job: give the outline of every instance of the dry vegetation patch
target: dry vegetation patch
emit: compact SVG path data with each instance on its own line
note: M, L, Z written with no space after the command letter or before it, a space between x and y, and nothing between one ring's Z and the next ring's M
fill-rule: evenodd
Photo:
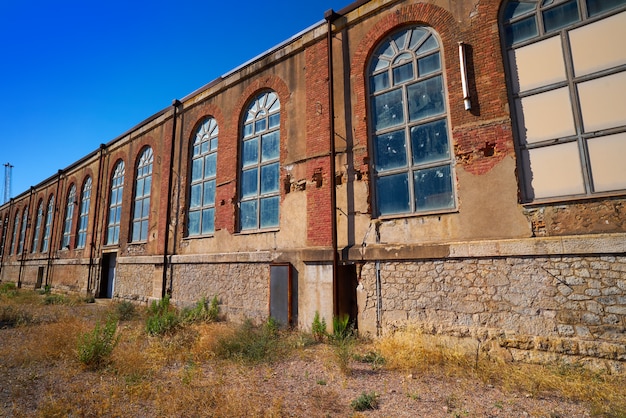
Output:
M399 333L375 341L281 330L271 323L234 325L201 316L201 320L181 320L175 331L151 336L146 327L149 309L102 301L94 303L68 298L61 303L47 304L45 294L16 289L10 292L0 292L0 310L20 311L27 320L6 325L0 330L0 410L1 417L131 416L136 417L169 417L192 416L223 417L486 417L513 417L528 416L547 417L626 416L624 377L595 374L579 369L500 363L467 354L424 338L418 333ZM107 361L97 368L86 367L78 358L79 337L116 316L119 340Z

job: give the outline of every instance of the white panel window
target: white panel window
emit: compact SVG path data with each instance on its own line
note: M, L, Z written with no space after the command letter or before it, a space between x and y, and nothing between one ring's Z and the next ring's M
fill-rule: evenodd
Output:
M594 190L598 192L626 189L626 164L623 159L626 155L626 133L612 135L590 139L588 142L589 155L592 168Z
M626 192L626 183L622 161L624 156L623 135L626 135L626 51L621 40L626 39L626 0L546 0L542 1L511 0L504 2L500 33L504 40L507 76L512 104L520 167L519 174L526 202L539 199L592 197L598 193Z

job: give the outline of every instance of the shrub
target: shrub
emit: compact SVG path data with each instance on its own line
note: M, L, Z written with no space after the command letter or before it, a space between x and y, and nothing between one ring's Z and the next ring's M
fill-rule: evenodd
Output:
M353 326L350 322L349 315L345 314L344 315L333 317L333 332L332 339L335 341L341 341L352 338L354 335L354 330Z
M374 410L378 408L378 400L379 396L376 392L372 392L368 393L364 392L351 402L351 408L356 411Z
M326 329L327 325L324 317L320 321L320 316L318 311L316 311L312 324L311 331L313 336L316 341L321 341L325 338L327 334Z
M218 319L219 311L219 303L217 297L215 295L209 304L204 297L197 302L194 308L184 310L182 314L182 321L186 323L201 322L213 322Z
M259 327L254 325L248 318L233 334L219 338L216 343L216 347L215 351L218 356L225 359L234 359L249 363L253 363L270 362L280 357L286 346L280 344L278 329L278 325L274 319L270 318L266 323Z
M32 315L28 312L24 310L19 308L15 308L11 306L0 306L0 329L4 328L8 328L28 324L33 322Z
M123 301L118 303L116 307L116 311L119 321L126 321L132 319L136 314L135 306L132 302L128 301Z
M45 294L44 303L46 305L62 305L67 304L69 303L69 299L64 295L60 294Z
M180 324L180 321L175 310L170 305L168 296L167 296L158 301L153 301L148 311L148 317L146 321L146 330L149 335L163 335L175 331Z
M1 283L0 286L0 295L3 295L8 297L12 297L16 295L17 293L17 287L15 283L11 282L7 282L5 283Z
M92 369L98 369L107 363L112 352L119 341L119 336L117 333L117 322L113 317L109 317L103 327L98 322L92 331L80 335L78 342L78 357L80 362Z

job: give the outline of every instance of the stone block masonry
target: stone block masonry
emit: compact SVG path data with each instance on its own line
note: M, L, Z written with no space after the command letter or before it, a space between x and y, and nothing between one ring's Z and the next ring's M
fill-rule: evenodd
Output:
M380 301L380 326L385 332L415 324L428 333L473 338L483 342L485 347L497 345L499 349L505 348L508 357L533 361L553 360L557 358L567 361L592 361L601 363L598 367L619 371L626 369L626 348L623 343L626 336L626 256L556 256L552 257L516 257L380 262L378 274L374 262L363 265L359 289L359 330L376 332L376 304ZM376 294L376 274L380 277L380 295Z

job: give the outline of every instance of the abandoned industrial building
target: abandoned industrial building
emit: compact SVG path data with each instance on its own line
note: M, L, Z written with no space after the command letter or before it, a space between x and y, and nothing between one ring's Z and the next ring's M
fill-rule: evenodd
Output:
M626 0L428 0L361 0L339 11L320 11L320 22L191 93L107 143L0 206L0 278L32 289L48 285L52 290L144 303L169 295L174 304L184 305L217 295L222 313L230 320L273 318L301 329L309 328L316 312L326 319L348 313L360 333L374 336L411 326L431 334L469 340L515 360L584 362L621 373L626 365L626 144L626 49L617 40L626 39Z

